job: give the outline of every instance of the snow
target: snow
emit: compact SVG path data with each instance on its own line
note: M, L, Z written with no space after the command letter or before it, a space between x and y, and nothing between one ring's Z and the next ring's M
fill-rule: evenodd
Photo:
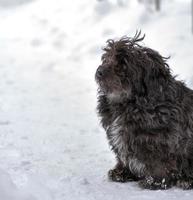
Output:
M192 199L193 191L185 191L175 188L165 191L149 191L140 189L135 182L123 184L108 182L106 172L115 165L114 157L108 146L105 134L98 121L95 110L96 104L96 92L97 88L94 79L94 73L100 62L101 48L109 38L118 38L124 35L133 36L137 28L147 35L144 44L158 50L165 56L172 56L169 62L174 74L179 74L179 79L184 79L189 86L193 86L192 58L193 52L193 37L191 33L190 1L174 0L165 2L160 13L156 13L152 8L147 8L136 1L104 1L76 0L72 1L56 0L0 0L0 102L0 200L99 200L128 199L132 200L175 199L188 200Z

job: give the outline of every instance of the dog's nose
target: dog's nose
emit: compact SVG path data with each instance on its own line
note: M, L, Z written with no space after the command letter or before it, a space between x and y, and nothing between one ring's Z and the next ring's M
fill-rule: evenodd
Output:
M97 78L103 78L108 72L107 73L108 70L106 69L108 68L102 65L100 65L97 70L96 73Z
M104 70L102 66L99 66L96 73L97 78L102 78L104 75Z
M104 67L100 65L97 70L96 73L97 78L102 78L104 75Z

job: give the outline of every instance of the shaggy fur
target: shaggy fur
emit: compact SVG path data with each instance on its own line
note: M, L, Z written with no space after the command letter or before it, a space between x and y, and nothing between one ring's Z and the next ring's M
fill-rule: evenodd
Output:
M98 84L98 113L101 119L101 123L106 132L109 143L117 158L117 164L115 168L108 173L110 180L120 182L133 181L139 181L140 186L147 189L167 189L174 185L176 185L184 189L189 189L193 188L193 91L185 86L183 82L177 81L171 73L167 62L167 58L163 57L156 51L138 44L145 38L140 36L140 31L133 38L125 37L118 41L108 40L102 58L102 63L98 68L95 77Z

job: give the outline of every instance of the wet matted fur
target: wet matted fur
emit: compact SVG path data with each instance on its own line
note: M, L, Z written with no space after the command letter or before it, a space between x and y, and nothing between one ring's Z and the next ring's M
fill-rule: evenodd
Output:
M158 52L149 48L143 46L139 43L145 38L140 36L140 31L133 38L125 37L116 41L112 40L108 40L102 56L102 63L98 68L95 77L98 87L98 113L101 119L101 123L106 132L109 143L117 158L117 164L115 168L108 173L110 179L114 181L124 182L129 181L139 181L139 185L144 188L151 189L167 189L174 185L187 189L193 188L193 91L187 87L183 82L177 80L172 75L169 67L167 63L167 58L162 57Z

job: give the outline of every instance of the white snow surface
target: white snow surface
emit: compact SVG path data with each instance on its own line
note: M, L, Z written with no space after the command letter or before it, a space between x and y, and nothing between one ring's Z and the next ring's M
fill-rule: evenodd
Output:
M174 74L179 74L178 78L184 80L189 86L193 86L193 36L191 32L191 0L184 0L164 1L161 12L157 13L151 8L147 8L133 0L123 0L118 3L114 0L105 1L77 0L69 1L63 0L0 0L0 200L116 200L128 199L133 200L175 199L188 200L193 199L193 191L185 191L175 188L165 191L150 191L140 189L136 182L123 184L108 182L106 172L115 165L114 156L109 148L104 131L100 126L96 113L96 93L97 87L94 80L94 73L100 62L101 48L109 38L118 38L124 35L133 36L138 28L147 35L143 44L155 49L165 56L171 56L169 62Z

